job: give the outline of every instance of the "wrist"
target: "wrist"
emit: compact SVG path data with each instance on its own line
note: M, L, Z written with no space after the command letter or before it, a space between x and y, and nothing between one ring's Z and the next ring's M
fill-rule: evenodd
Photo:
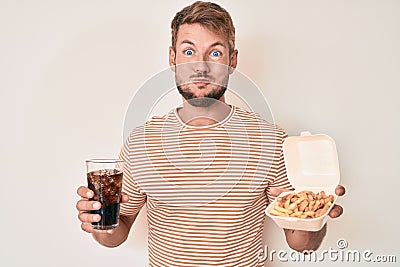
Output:
M327 230L327 224L325 224L321 230L313 232L311 231L303 231L299 230L283 229L285 230L286 240L289 246L293 249L299 252L301 252L313 250L317 250L320 246L324 237L325 237Z
M118 227L112 230L103 231L99 232L93 232L92 235L95 240L100 244L106 247L111 248L116 247L123 243L126 239L127 235L123 234L125 233L125 227L126 229L124 222L120 219Z

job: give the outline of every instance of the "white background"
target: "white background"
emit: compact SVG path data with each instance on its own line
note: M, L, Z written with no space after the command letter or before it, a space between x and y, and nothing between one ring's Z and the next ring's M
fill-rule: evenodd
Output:
M170 43L170 22L176 12L191 1L42 1L10 1L0 0L0 13L1 165L1 229L0 266L90 266L122 266L146 266L145 221L142 213L127 243L116 249L107 249L98 245L80 229L75 208L77 186L86 183L84 160L93 157L115 157L122 143L123 122L126 110L135 92L145 80L168 67L168 47ZM400 258L398 221L399 153L400 108L398 102L400 83L400 1L379 0L297 1L247 1L219 1L231 14L236 25L239 54L238 70L250 77L261 89L270 103L276 122L294 136L304 129L316 133L326 133L335 139L340 159L341 181L347 188L347 194L339 201L346 209L341 219L331 221L322 249L335 248L338 238L346 238L350 249L371 250L376 254L393 254ZM267 218L264 236L269 249L290 251L284 240L284 234ZM269 266L282 266L277 260Z

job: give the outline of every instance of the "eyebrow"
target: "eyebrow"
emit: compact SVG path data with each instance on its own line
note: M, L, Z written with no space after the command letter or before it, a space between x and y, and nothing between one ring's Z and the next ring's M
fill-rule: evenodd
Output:
M227 47L222 43L218 41L210 45L210 47L221 46L225 48ZM191 45L196 46L192 41L186 39L182 41L181 44L187 44Z

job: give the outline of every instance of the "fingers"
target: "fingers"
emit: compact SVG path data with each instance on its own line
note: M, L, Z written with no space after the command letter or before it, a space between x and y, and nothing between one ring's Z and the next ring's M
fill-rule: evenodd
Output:
M346 190L345 190L344 186L340 185L338 185L335 190L335 194L339 196L340 196L344 195Z
M95 231L94 230L91 224L93 222L97 222L101 220L101 216L97 214L91 214L87 211L93 210L97 210L101 207L101 203L100 202L84 200L85 199L78 201L76 207L79 212L78 215L78 219L82 222L81 225L82 230L83 230L89 233L93 233Z
M115 232L115 229L107 230L98 230L93 228L91 224L91 223L86 222L81 224L81 229L86 232L91 233L107 234L111 234Z
M81 222L86 223L99 222L101 218L101 216L97 214L92 214L84 212L82 212L78 214L78 217Z
M125 203L129 201L129 196L123 193L122 192L121 203Z
M92 214L85 212L80 212L78 215L78 219L82 222L81 225L81 229L86 232L90 233L109 234L113 234L115 231L115 229L105 230L98 230L93 228L92 223L94 222L98 222L101 220L101 216L98 214Z
M81 229L86 232L91 233L92 233L96 230L91 226L91 223L82 223L81 225Z
M101 208L101 203L97 201L90 201L89 199L93 197L93 191L84 186L80 186L77 190L77 193L82 199L78 201L76 205L76 209L79 211L78 215L78 219L82 222L81 225L82 230L86 232L91 233L95 232L91 224L93 222L97 222L101 220L101 216L97 214L91 214L87 211L96 210L97 210Z
M283 188L274 187L270 187L269 190L270 195L275 197L279 196L282 192L291 191Z
M80 186L77 190L77 194L81 197L81 200L77 201L76 208L79 212L78 214L78 218L81 222L81 227L83 231L90 233L108 234L112 234L116 231L114 229L108 230L98 230L93 228L92 223L101 221L101 215L97 214L91 214L90 211L95 210L99 210L101 207L101 203L97 201L88 200L94 197L94 192L88 188L84 186ZM125 203L129 201L129 196L123 193L122 194L121 199L121 203Z
M89 233L93 233L96 231L93 228L91 223L93 222L97 222L101 220L101 216L97 214L91 214L87 212L81 211L80 211L78 215L78 219L82 222L81 225L82 230Z
M89 201L84 199L77 201L76 207L78 211L83 212L94 210L97 210L101 208L101 203L97 201Z
M329 216L332 218L336 218L342 215L343 213L343 207L339 205L334 205L334 206L330 212L329 211ZM335 194L339 196L343 196L344 195L346 190L344 186L340 185L338 185L335 190Z
M343 210L342 206L338 205L334 205L334 206L330 212L329 211L329 216L332 218L336 218L342 215L343 214Z
M80 186L77 190L78 195L82 197L83 198L92 198L94 193L93 192L93 191L88 188L84 186Z

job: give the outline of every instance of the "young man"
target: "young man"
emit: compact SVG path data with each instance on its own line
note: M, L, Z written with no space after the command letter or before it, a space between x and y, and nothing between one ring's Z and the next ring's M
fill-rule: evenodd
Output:
M100 220L100 216L87 213L100 208L100 203L88 200L94 193L82 185L77 192L83 198L76 204L83 230L92 234L99 243L108 247L118 246L126 240L130 229L141 207L146 204L148 212L149 242L149 266L262 266L257 254L261 250L265 207L270 200L284 190L291 189L286 175L282 152L282 144L286 134L283 129L264 120L254 113L226 104L224 94L228 84L229 76L236 68L238 52L235 48L235 30L229 13L215 3L196 2L177 13L172 22L172 44L169 51L169 63L175 74L177 87L184 100L183 106L173 110L164 116L154 118L141 127L134 129L121 151L120 157L125 161L124 180L124 190L126 194L122 198L120 225L115 230L107 231L92 230L91 223ZM326 232L326 226L317 232L284 230L289 246L298 251L318 249ZM342 212L341 206L335 206L330 213L330 217L339 217ZM344 188L340 185L335 192L339 195L344 195Z

